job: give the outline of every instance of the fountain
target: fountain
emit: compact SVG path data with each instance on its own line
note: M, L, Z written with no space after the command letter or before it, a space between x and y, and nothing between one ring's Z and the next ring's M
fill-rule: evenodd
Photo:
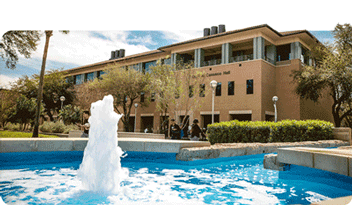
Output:
M4 202L8 204L136 204L269 204L306 204L343 196L352 195L352 179L345 176L314 169L292 165L289 171L281 172L264 169L262 163L265 154L241 156L225 159L199 160L191 162L177 161L174 153L162 153L130 152L129 157L123 159L123 169L121 165L121 158L124 154L118 145L117 130L117 124L122 116L114 112L113 105L113 97L109 95L91 105L91 110L89 139L84 151L56 152L6 153L0 153L0 205ZM57 161L48 161L57 157Z
M91 115L88 121L90 123L89 138L88 143L84 151L83 159L78 171L77 175L82 183L82 187L90 191L114 194L118 193L120 183L121 179L128 175L127 170L122 171L121 166L121 157L123 156L123 152L118 145L117 132L119 119L123 116L115 113L113 106L113 97L109 95L103 98L103 99L91 104Z

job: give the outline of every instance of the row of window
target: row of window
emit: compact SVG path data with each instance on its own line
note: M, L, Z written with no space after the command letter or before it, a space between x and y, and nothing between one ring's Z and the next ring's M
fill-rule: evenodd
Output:
M249 94L253 94L254 87L254 83L253 79L250 79L246 81L246 93ZM235 93L235 82L233 81L229 81L228 84L228 96L234 95ZM222 83L220 82L218 82L216 87L215 90L215 96L221 96L222 94ZM205 84L200 84L200 88L199 97L205 97ZM190 98L194 96L194 91L193 86L190 86L189 89L189 96ZM140 101L144 103L145 93L141 93ZM155 93L152 93L151 96L151 102L154 102L155 100ZM177 100L179 97L179 95L177 93L175 97Z
M246 93L249 94L253 94L254 88L254 83L253 79L250 79L246 81ZM229 81L228 84L228 91L227 89L228 96L234 95L235 93L235 82L233 81ZM220 82L218 82L216 87L215 90L215 96L221 96L222 94L222 83ZM200 90L199 97L205 97L205 84L200 84ZM193 97L193 86L190 86L189 89L189 96L190 98Z
M74 84L77 85L81 84L88 81L93 81L95 78L95 72L91 72L89 73L88 73L77 75L74 76ZM98 78L106 72L103 71L97 71L96 76Z

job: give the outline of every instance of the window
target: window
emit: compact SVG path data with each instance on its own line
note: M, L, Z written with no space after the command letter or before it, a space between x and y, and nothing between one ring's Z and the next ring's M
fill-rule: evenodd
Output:
M190 86L189 87L189 98L193 97L194 93L194 86L192 85Z
M75 84L78 85L83 83L82 76L83 75L77 75L73 78L75 78Z
M130 65L129 67L137 71L140 71L139 64L132 64L134 65Z
M218 81L216 88L215 93L216 91L215 95L217 96L221 96L221 84L223 83L219 82Z
M141 92L140 101L140 102L144 102L144 92Z
M234 86L234 81L229 81L228 84L228 95L234 95L234 90L235 84Z
M147 62L142 65L144 65L143 68L143 73L149 73L150 71L150 67L155 66L156 66L156 61L150 61L152 62Z
M92 73L86 73L85 76L85 82L89 81L93 81L94 79L94 72L90 72Z
M155 100L155 93L152 93L151 96L151 102L154 102Z
M106 72L102 71L98 71L97 76L99 79L102 79L102 75L106 74Z
M74 76L69 76L65 78L65 82L69 84L73 84L75 81L74 80Z
M254 83L253 79L249 79L251 80L247 80L247 94L253 94L253 91Z
M205 97L205 84L200 84L200 90L199 97Z
M171 65L171 58L167 58L169 59L163 59L163 64L166 65Z

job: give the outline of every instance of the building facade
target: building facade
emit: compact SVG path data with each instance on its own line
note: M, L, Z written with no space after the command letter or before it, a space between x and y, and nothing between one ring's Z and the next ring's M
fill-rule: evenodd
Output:
M204 29L204 36L194 39L161 47L156 50L129 56L125 56L125 50L112 51L110 60L66 70L69 76L74 76L77 91L82 83L100 76L107 65L117 63L122 66L130 66L142 72L148 72L149 67L155 65L157 60L164 59L166 64L173 64L180 58L194 63L194 68L204 72L206 76L205 85L210 87L210 81L215 80L219 83L215 89L214 108L215 122L227 121L235 119L256 121L273 120L274 115L273 96L278 96L277 108L278 112L278 120L291 119L301 120L310 119L319 119L333 122L331 111L332 99L326 95L320 103L314 103L308 100L301 99L294 91L296 86L291 75L292 71L300 69L306 64L313 65L315 61L309 57L309 51L319 41L311 34L305 30L286 32L278 32L266 24L227 32L224 25L215 26L210 29ZM137 108L137 117L132 108L131 121L136 122L136 131L142 131L148 127L152 127L155 133L160 130L161 113L155 111L155 101L146 108ZM212 122L212 94L210 88L207 93L202 97L203 105L200 109L188 114L190 120L197 118L200 122L201 128ZM179 121L185 117L185 111L180 109L175 117L170 111L169 116ZM118 128L122 130L122 124Z

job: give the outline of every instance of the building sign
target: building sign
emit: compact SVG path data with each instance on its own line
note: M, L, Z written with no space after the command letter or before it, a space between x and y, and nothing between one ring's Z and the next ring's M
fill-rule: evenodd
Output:
M224 72L210 73L211 74L207 73L206 76L207 77L218 76L222 75L226 75L230 74L230 71L222 71Z
M224 72L210 73L206 73L205 76L207 77L218 76L225 75L229 75L230 73L230 71L222 71ZM192 77L195 78L194 74ZM204 76L205 75L201 76L204 77Z

